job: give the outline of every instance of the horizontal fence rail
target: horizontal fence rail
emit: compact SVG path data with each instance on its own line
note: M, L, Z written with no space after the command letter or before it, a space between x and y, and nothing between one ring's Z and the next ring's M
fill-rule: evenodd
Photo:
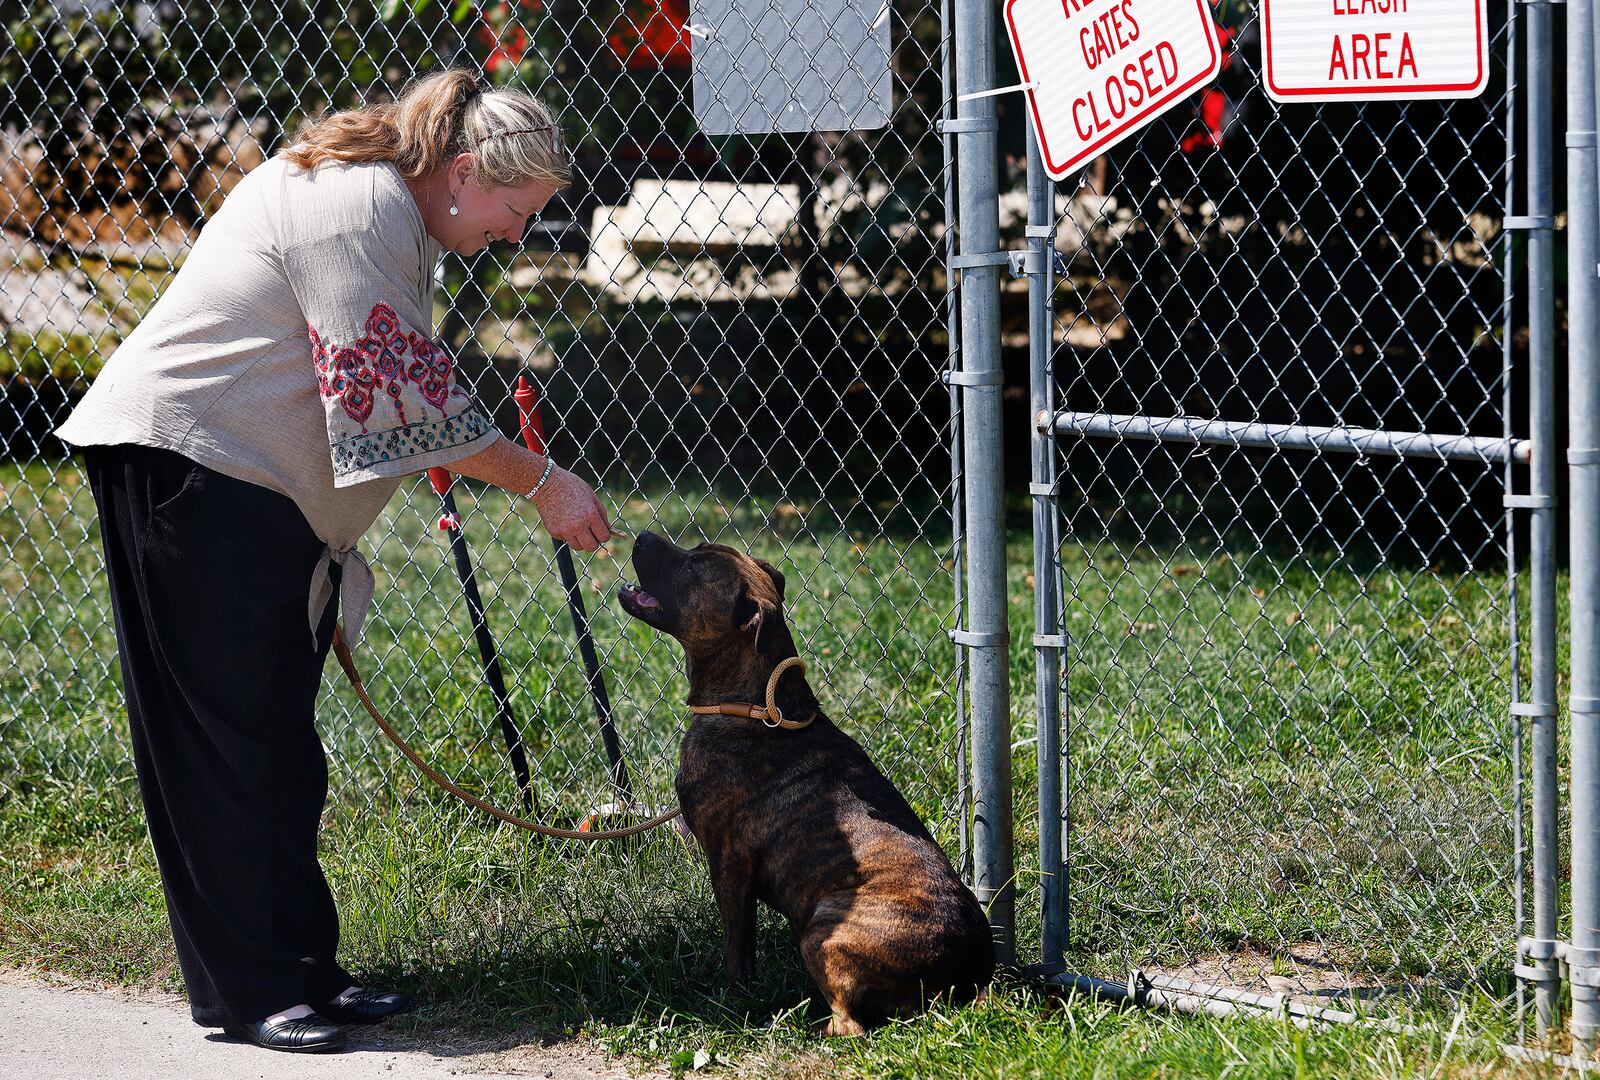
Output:
M1057 434L1277 450L1281 449L1444 460L1528 463L1531 445L1524 440L1343 427L1226 421L1187 417L1162 417L1093 413L1061 412L1041 418L1043 429L1053 429Z

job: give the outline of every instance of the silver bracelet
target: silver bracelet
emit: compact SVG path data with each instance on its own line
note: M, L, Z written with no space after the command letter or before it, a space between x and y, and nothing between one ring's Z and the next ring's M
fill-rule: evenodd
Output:
M530 490L525 493L525 498L531 500L535 498L551 477L555 466L553 457L547 454L544 468L539 478Z

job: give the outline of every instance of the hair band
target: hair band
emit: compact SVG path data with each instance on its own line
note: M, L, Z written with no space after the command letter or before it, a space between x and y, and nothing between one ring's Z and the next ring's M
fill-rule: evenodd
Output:
M481 147L491 139L501 137L510 137L548 131L552 132L551 145L552 150L559 151L561 147L561 130L559 125L553 123L531 127L506 130L492 133L479 140L477 145Z

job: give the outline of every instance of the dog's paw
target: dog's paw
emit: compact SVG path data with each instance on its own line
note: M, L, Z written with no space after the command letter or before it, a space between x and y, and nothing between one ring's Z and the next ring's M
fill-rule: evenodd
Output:
M836 1013L830 1017L811 1026L811 1035L818 1037L850 1037L866 1035L866 1030L859 1022L848 1016Z

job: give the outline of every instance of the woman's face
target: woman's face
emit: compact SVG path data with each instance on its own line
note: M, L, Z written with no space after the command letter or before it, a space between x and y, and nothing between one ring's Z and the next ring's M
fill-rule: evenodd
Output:
M473 175L469 157L464 155L448 169L448 190L458 211L456 215L449 215L447 210L439 216L436 229L430 229L437 241L449 251L465 256L476 254L496 240L519 244L525 235L530 217L541 212L556 192L555 186L536 181L514 186L479 186Z

